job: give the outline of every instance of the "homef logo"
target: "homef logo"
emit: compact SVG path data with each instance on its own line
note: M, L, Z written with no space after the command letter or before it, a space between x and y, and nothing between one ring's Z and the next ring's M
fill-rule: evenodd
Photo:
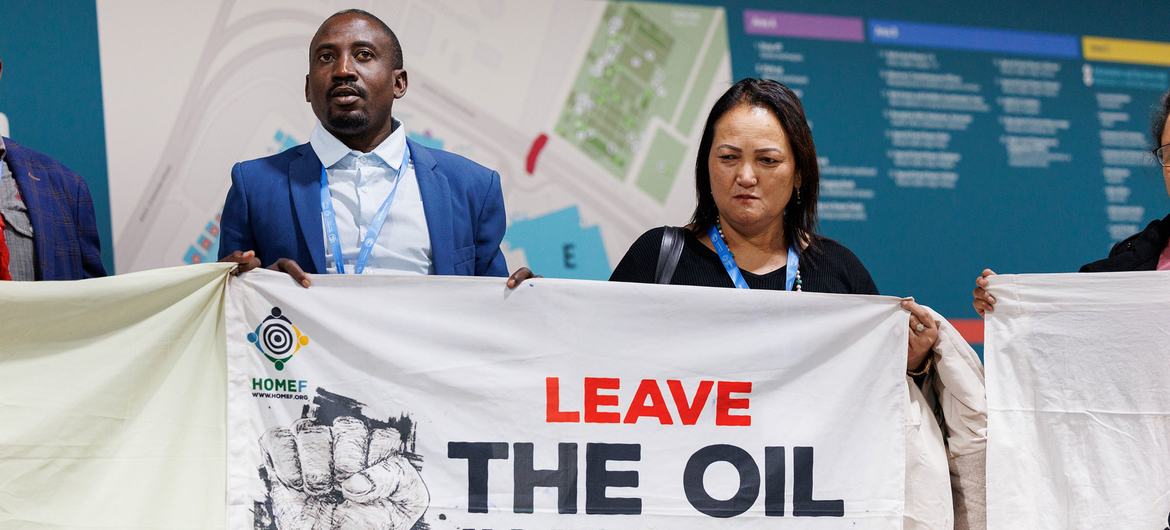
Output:
M309 344L309 337L305 335L283 315L280 308L273 306L270 316L266 317L247 338L268 360L272 362L278 371L283 370L284 367L301 348Z

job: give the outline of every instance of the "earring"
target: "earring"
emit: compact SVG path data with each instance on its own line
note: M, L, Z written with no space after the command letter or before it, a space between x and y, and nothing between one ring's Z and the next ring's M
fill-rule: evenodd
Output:
M796 188L796 201L797 205L801 205L801 200L800 187Z

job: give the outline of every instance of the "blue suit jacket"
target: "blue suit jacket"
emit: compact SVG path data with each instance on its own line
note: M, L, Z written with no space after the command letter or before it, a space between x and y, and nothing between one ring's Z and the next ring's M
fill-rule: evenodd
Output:
M100 242L91 195L85 182L80 176L46 155L23 147L7 138L3 138L6 150L5 160L13 174L22 198L26 205L33 229L36 273L36 280L72 280L105 276L106 272L101 260Z
M237 250L254 250L265 267L282 258L294 259L307 273L323 273L326 269L320 198L320 177L321 163L310 145L306 143L269 157L237 163L232 170L232 183L225 202L221 220L220 258ZM506 224L499 174L453 153L428 148L407 139L419 186L430 238L434 272L443 275L507 276L507 267L500 248Z

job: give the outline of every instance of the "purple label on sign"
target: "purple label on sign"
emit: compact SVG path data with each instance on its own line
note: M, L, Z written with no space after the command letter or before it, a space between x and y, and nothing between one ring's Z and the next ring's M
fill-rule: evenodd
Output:
M863 42L865 37L864 25L862 18L832 16L770 11L744 10L745 34L758 35L806 38L812 39L859 42Z

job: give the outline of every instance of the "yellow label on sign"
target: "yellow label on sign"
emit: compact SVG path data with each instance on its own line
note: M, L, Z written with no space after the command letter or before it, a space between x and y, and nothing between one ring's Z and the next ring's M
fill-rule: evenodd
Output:
M1160 42L1085 36L1082 40L1084 60L1115 62L1161 66L1170 66L1170 43Z

